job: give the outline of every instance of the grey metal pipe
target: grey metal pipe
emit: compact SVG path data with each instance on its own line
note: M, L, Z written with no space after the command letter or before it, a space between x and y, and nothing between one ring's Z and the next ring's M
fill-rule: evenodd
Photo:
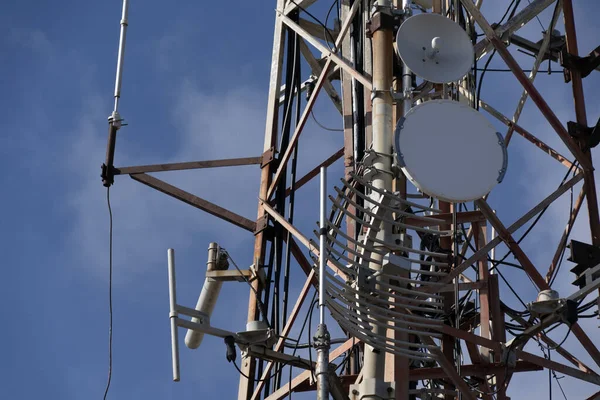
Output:
M213 311L222 286L222 281L217 281L206 278L204 283L195 308L196 310L206 314L210 317ZM221 258L226 256L221 253L217 243L213 242L209 244L207 266L207 272L218 270L226 270L230 265L227 261ZM195 349L199 347L204 337L204 333L189 329L188 330L185 337L185 343L188 348ZM190 320L195 323L200 323L199 319L194 317Z
M372 111L372 148L377 156L373 163L373 168L377 171L372 180L373 191L370 196L371 200L370 206L376 206L380 197L379 190L392 191L392 176L391 172L392 158L388 155L392 154L393 132L394 128L393 121L393 101L390 90L392 86L394 56L393 51L393 29L379 29L373 33L372 41L373 59L373 69L372 74L373 80ZM385 354L378 351L369 345L365 345L363 375L363 380L372 379L383 381L385 365ZM391 224L383 221L381 228L377 234L377 238L380 243L389 243L391 232ZM376 260L370 263L369 269L374 270L380 270L382 255L372 255ZM385 329L377 325L372 325L374 335L385 336ZM384 9L392 6L391 0L381 0L377 3Z
M125 48L127 27L128 27L128 16L129 0L123 0L122 17L120 23L121 27L120 34L118 55L116 76L114 96L115 100L114 105L114 112L116 113L118 110L118 104L120 96L121 90L122 74Z
M319 239L320 243L319 272L319 324L325 324L325 279L326 257L326 246L325 242L326 238L327 222L326 212L327 196L327 167L320 167L320 228L321 230Z
M317 400L328 400L330 391L329 382L329 360L330 338L325 321L325 312L326 260L327 219L326 215L327 195L327 167L320 167L320 222L319 249L320 253L319 260L319 324L314 339L314 345L317 352L317 364L316 368L317 386Z
M168 273L169 289L170 311L169 315L171 328L172 365L173 377L173 381L180 381L180 376L179 349L178 341L177 322L178 314L177 310L176 293L175 262L174 249L168 249Z

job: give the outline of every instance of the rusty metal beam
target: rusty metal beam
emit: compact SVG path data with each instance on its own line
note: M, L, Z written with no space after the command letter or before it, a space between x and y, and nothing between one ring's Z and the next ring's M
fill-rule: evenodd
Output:
M315 245L299 231L296 227L291 224L280 214L275 210L267 203L263 201L263 206L266 212L268 212L271 216L277 222L287 231L314 254L317 257L319 257L319 252L318 245ZM344 279L348 279L347 278L346 274L335 266L331 261L327 261L327 265L337 274Z
M531 219L563 194L583 178L583 174L580 173L563 184L558 189L548 196L520 218L506 229L511 235ZM487 245L460 264L447 275L441 282L446 283L450 283L455 277L459 275L471 265L481 259L487 257L488 252L502 242L501 238L498 236L491 240Z
M274 351L278 352L282 350L284 346L285 339L289 334L293 325L308 294L314 283L313 281L315 276L314 270L311 270L302 288L286 324L280 334L280 338L273 349ZM260 394L266 382L266 378L269 376L274 364L273 362L269 362L264 369L261 377L259 381L257 381L256 387L250 400L257 400L260 396Z
M566 226L562 236L560 240L550 266L546 275L546 282L550 282L552 280L557 268L559 260L564 251L568 237L571 231L573 225L578 214L586 194L585 184L581 191L574 204Z
M484 32L490 42L494 47L521 84L528 92L530 97L570 151L584 168L584 170L591 170L592 167L590 161L570 135L534 85L529 80L517 62L497 35L486 19L471 0L460 0L468 11Z
M361 82L365 88L372 89L372 83L370 78L360 73L353 68L348 61L339 56L335 52L338 48L349 27L349 23L347 28L342 27L334 45L333 51L324 45L318 40L312 36L298 24L293 21L288 17L282 15L281 17L283 21L288 27L292 29L323 54L330 60L342 69L352 75L351 76ZM351 18L344 23L351 22ZM352 9L350 15L352 18Z
M596 375L592 374L546 359L518 349L513 349L519 359L550 369L600 386L600 378ZM503 349L502 344L496 341L484 338L475 334L454 328L447 325L442 325L437 329L445 333L454 336L466 341L469 341L497 352L502 353Z
M537 75L540 66L545 57L555 26L562 9L561 4L562 0L558 0L558 2L548 27L545 32L544 37L533 65L532 70L529 75L529 80L533 83ZM512 122L517 123L521 115L523 109L528 98L528 91L524 90L519 101L516 109L513 115ZM505 136L505 144L508 145L515 127L510 126Z
M311 371L304 371L298 375L288 384L286 384L278 389L266 398L264 400L280 400L287 396L290 392L294 392L296 388L302 385L311 378ZM350 349L356 344L360 343L360 340L355 338L351 338L330 352L329 361L331 362Z
M500 363L484 365L480 364L472 365L465 365L461 366L460 376L473 376L484 377L488 375L497 375L504 371L506 367ZM445 371L441 368L420 368L410 370L410 379L413 380L438 379L443 379L447 377ZM516 367L510 369L514 372L527 372L543 370L543 367L536 364L524 361L518 361Z
M275 22L271 60L269 85L263 151L264 155L271 149L275 150L278 142L279 116L279 103L283 62L285 31L281 18L276 15ZM256 362L251 356L241 361L241 372L251 379L240 376L238 394L238 400L248 400L253 392ZM262 230L255 235L253 254L253 262L257 271L264 265L266 242L265 230ZM247 321L257 320L259 316L258 297L261 289L258 281L253 281L249 294ZM275 163L268 163L262 167L260 179L259 197L266 198ZM266 214L260 201L257 210L257 220L261 220ZM283 8L286 0L277 0L277 8Z
M306 174L296 181L295 190L297 190L303 186L319 174L320 168L323 166L328 167L339 159L344 155L344 148L342 148L327 159L318 165ZM285 196L288 197L291 191L291 187L286 188Z
M431 350L437 357L436 359L442 369L446 374L447 377L453 384L465 399L476 400L475 394L458 373L454 364L451 360L448 360L442 350L438 348L432 338L428 336L420 335L419 337L424 344L435 347ZM448 326L447 324L442 326Z
M564 165L569 168L575 168L572 161L569 160L564 156L549 146L541 140L514 122L509 119L504 115L488 104L481 100L479 100L480 107L491 115L510 128L509 133L513 130L520 134L524 138L555 159ZM508 132L504 142L508 146L510 139Z
M320 90L327 79L327 75L335 57L339 58L329 51L329 56L316 83L312 94L308 100L303 112L287 147L284 153L279 160L279 166L268 189L267 194L263 199L267 200L270 199L282 175L288 161L298 141L300 135L315 103ZM344 24L336 41L335 48L337 48L347 32L351 22L358 9L358 1L353 6ZM293 29L299 34L307 39L311 38L316 41L298 25L290 19L280 14L280 18L288 26ZM322 46L317 40L316 42Z
M499 237L502 237L506 244L512 251L523 267L526 272L540 290L547 290L551 288L520 247L514 240L510 232L497 217L486 202L482 200L476 201L481 210L498 232ZM583 346L598 365L600 365L600 352L595 345L579 325L576 323L571 326L571 331L578 339Z
M431 219L439 220L439 222L433 222L428 220L424 220L417 218L411 217L407 217L403 220L405 224L422 227L438 226L438 224L445 225L452 223L452 213L439 213L428 218ZM482 222L485 222L486 220L482 213L476 210L476 211L457 212L457 224Z
M301 39L299 42L300 44L300 50L305 59L309 65L312 71L313 75L318 76L322 73L322 68L319 62L308 47L305 41ZM331 82L329 78L324 81L323 88L329 96L337 110L342 114L342 103L340 97L335 88Z
M141 174L130 175L132 179L142 183L159 191L204 211L219 218L231 223L253 233L255 229L255 222L206 200L196 196L149 175Z
M543 333L539 333L539 338L546 343L546 345L556 349L557 353L558 353L568 361L579 368L582 371L597 376L599 375L588 366L562 347L558 347L558 344ZM521 324L524 328L528 328L533 325L527 321L519 315L510 313L508 310L507 312L511 317L511 318Z
M141 173L158 172L183 170L198 169L224 167L250 165L261 164L262 158L261 156L257 157L239 158L200 161L173 163L137 166L121 167L115 169L115 175L137 174Z
M512 236L512 235L493 211L486 201L481 199L474 201L496 230L499 237L504 241L507 246L513 253L515 257L523 267L525 271L540 289L547 284L528 257L521 248Z
M512 18L502 25L496 28L495 32L499 37L503 39L507 38L519 29L554 2L556 0L533 0ZM487 37L480 40L474 47L476 58L479 59L482 57L493 47L488 38Z
M592 239L592 243L598 247L600 244L600 216L596 188L595 177L593 171L593 163L589 149L584 156L589 164L589 168L584 168L585 174L585 183L589 223ZM570 71L575 108L576 119L578 123L587 126L587 119L583 86L582 79L580 72L572 68ZM568 53L575 56L579 55L573 10L572 4L572 0L563 0L563 9L565 28L566 45Z

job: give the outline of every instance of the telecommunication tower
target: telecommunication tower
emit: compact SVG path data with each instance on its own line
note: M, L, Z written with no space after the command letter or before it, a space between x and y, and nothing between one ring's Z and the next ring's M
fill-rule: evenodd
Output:
M224 338L228 361L240 364L239 400L282 399L292 392L316 391L317 399L498 399L519 398L509 387L513 374L546 369L599 386L597 332L586 333L579 318L595 314L600 283L600 221L591 152L600 141L600 120L592 125L587 119L582 80L600 66L600 47L586 56L579 55L571 0L513 0L501 21L489 21L482 12L481 0L277 0L263 153L254 157L127 167L114 167L115 142L122 120L118 112L128 5L124 0L114 109L109 119L109 138L102 176L105 187L113 184L115 176L125 175L248 231L255 241L253 254L231 256L220 243L209 243L206 278L195 309L177 304L174 250L168 250L173 379L180 380L178 329L187 329L185 346L202 351L201 338L207 334ZM256 164L261 169L257 218L246 218L148 175L153 172ZM533 145L527 151L542 151L565 167L559 187L514 221L490 206L495 188L513 184L503 180L510 167L510 143L515 133ZM320 96L329 98L341 117L340 149L300 178L296 173L298 144ZM578 185L581 189L569 212L568 223L560 240L549 249L554 255L549 268L533 263L520 244L551 204ZM238 333L210 325L210 319L222 285L234 280L250 284L246 329ZM493 108L494 99L481 99L481 82L495 53L524 89L511 116ZM576 121L561 121L533 83L544 61L559 65L572 88ZM571 154L563 155L518 123L529 98ZM522 269L540 294L517 310L506 298L508 288L520 299L505 268ZM548 331L563 324L598 366L587 366L563 344L550 339ZM552 287L567 250L576 279L570 293L558 293ZM546 10L550 17L541 40L535 43L518 35L520 29ZM585 199L589 221L589 244L568 239ZM294 194L319 175L319 203L296 205ZM312 314L314 304L318 309L319 326L308 328L313 339L305 346L291 334L304 331L301 314ZM320 224L306 233L293 218L297 207L311 211ZM563 357L559 362L524 350L532 340ZM307 276L295 299L290 294L290 274L294 268ZM535 61L526 75L512 49L528 51ZM343 160L343 176L331 172L336 161ZM303 371L293 376L281 372L288 367ZM506 248L507 256L497 259L496 248ZM233 259L244 259L249 268L241 269ZM564 35L555 29L563 17ZM518 195L504 202L520 202ZM505 261L512 254L517 263Z

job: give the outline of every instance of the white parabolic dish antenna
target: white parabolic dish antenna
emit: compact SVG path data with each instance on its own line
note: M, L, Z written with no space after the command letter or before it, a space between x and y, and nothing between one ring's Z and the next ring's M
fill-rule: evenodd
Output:
M439 14L419 14L406 19L397 32L396 41L398 53L404 63L418 76L428 81L436 83L445 83L459 80L467 74L473 62L473 47L470 39L464 30L455 22Z
M395 133L395 144L399 165L407 177L420 191L439 199L451 202L464 202L478 199L489 193L496 184L502 181L507 165L507 154L503 139L483 115L468 106L452 100L432 100L416 106L398 121Z

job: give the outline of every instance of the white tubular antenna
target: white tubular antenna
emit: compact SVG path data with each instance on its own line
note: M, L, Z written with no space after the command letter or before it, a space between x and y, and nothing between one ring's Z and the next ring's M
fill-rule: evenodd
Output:
M204 282L195 310L207 315L209 319L213 311L222 286L222 281L216 281L207 277ZM213 242L209 244L208 253L207 272L218 270L224 270L228 268L229 264L226 260L222 263L221 259L221 250L217 243ZM191 349L195 349L199 347L205 334L196 330L188 329L185 339L186 346ZM191 322L200 323L199 319L194 317Z
M179 381L180 379L179 357L178 344L178 334L177 329L178 325L177 321L178 317L176 297L175 263L174 249L168 249L168 272L169 288L170 310L171 337L172 355L172 359L173 381Z
M319 324L325 324L325 287L326 283L325 279L326 257L327 221L326 213L327 205L327 167L320 167L320 228L321 230L319 238L320 245L319 248L320 252L319 263L319 312Z
M121 91L122 73L124 57L126 39L126 35L128 24L128 16L129 0L123 0L122 16L120 24L121 26L120 34L118 55L116 76L114 96L115 100L114 105L114 112L117 113L118 111L118 104L120 96Z

